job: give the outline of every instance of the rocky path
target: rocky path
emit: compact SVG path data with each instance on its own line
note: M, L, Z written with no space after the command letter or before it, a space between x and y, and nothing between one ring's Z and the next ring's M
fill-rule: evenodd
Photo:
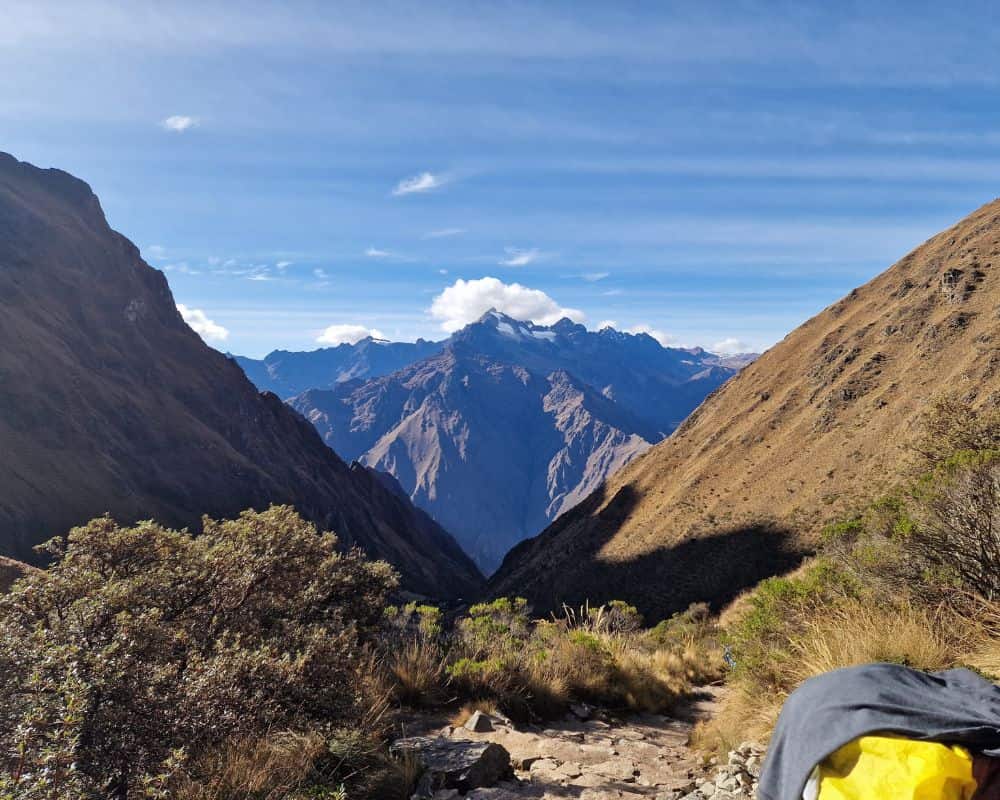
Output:
M396 742L396 749L419 753L428 768L415 797L437 800L515 800L519 798L599 800L653 798L660 800L726 800L751 796L761 757L757 749L742 745L723 766L706 759L687 745L694 723L711 711L714 698L710 690L681 717L638 715L618 719L586 707L574 706L574 714L548 726L516 726L501 717L476 714L462 727L446 726L425 736L413 737Z

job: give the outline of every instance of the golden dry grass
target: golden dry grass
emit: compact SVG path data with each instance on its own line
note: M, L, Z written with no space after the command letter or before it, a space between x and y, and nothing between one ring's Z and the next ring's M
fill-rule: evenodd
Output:
M876 606L861 600L846 602L825 616L809 623L804 634L793 643L793 651L797 657L790 662L790 678L796 684L815 675L842 667L874 662L890 662L906 664L920 669L937 670L953 665L958 657L956 634L964 624L956 617L943 611L938 616L909 602L888 608Z
M236 740L218 751L205 755L194 765L193 774L206 777L198 778L189 776L183 777L172 794L178 800L291 800L305 787L312 773L316 762L326 750L326 741L316 733L302 734L286 732L263 738Z
M1000 672L1000 639L980 633L981 627L945 609L927 610L907 600L891 606L880 606L864 600L850 600L821 610L791 643L792 658L782 660L782 684L793 688L810 677L843 667L881 661L905 664L919 669L940 670L962 663L976 663L964 655L964 649L974 642L979 649L981 664L995 664ZM702 749L723 752L746 740L767 742L788 693L757 684L751 678L733 681L714 718L696 727L692 744Z
M442 654L437 646L422 639L416 639L407 643L389 657L387 665L393 680L395 698L401 702L416 706L427 706L441 699L441 688L445 679L445 663Z

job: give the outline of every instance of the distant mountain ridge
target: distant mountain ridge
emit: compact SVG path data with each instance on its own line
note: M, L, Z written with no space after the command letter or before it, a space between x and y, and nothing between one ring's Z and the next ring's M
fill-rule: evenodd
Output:
M419 339L415 342L393 342L367 337L353 344L344 343L337 346L306 352L274 350L262 359L254 359L242 356L233 356L253 383L262 391L271 391L286 400L311 389L333 387L339 383L350 380L376 377L388 374L441 351L445 343Z
M737 371L701 349L665 348L647 334L627 334L608 328L596 333L565 319L549 327L521 321L492 310L439 345L440 351L382 377L341 381L331 389L312 389L290 400L338 453L393 476L413 501L451 531L484 570L493 570L510 547L539 530L592 491L598 484L669 433L711 392Z
M540 611L587 600L597 603L614 598L629 600L653 620L704 600L720 606L763 578L792 568L815 544L824 523L844 517L891 488L921 428L920 419L937 397L952 396L977 405L997 407L1000 397L1000 200L995 200L923 244L894 265L800 326L710 397L670 438L645 452L535 538L516 546L490 581L490 594L526 596Z
M398 567L404 588L424 594L452 598L473 596L482 586L482 576L449 534L366 467L346 464L318 438L315 429L273 394L260 394L234 362L205 345L180 316L164 275L144 262L132 243L109 227L98 200L87 184L60 170L44 170L0 153L0 413L0 554L32 560L32 546L108 511L123 523L152 518L168 525L199 528L202 514L230 518L245 508L291 503L307 518L338 533L345 546L356 545Z

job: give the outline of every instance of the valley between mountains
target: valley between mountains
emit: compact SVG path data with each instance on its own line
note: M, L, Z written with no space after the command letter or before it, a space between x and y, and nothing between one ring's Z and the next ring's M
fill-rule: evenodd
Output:
M542 798L712 800L752 797L775 718L790 692L811 676L849 665L883 660L931 671L967 664L987 676L1000 675L1000 560L995 556L1000 505L1000 200L987 204L803 324L762 355L723 356L605 327L595 332L566 319L544 326L491 310L441 342L393 343L372 339L306 353L277 351L260 360L223 355L185 324L164 275L108 224L97 197L83 180L0 153L0 668L1 796L40 798L426 800Z
M273 353L262 361L236 358L259 388L297 393L285 400L314 425L326 443L343 457L392 476L412 501L452 533L485 573L493 572L511 547L534 534L594 491L603 481L674 430L704 397L729 379L750 356L729 360L698 349L664 348L648 334L626 334L608 327L595 333L566 319L548 327L519 321L493 310L441 343L389 343L372 339L308 353Z

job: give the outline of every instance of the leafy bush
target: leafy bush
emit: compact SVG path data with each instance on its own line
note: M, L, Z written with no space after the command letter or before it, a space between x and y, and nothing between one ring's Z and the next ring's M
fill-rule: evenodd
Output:
M196 782L206 754L257 745L272 731L288 731L302 741L329 740L336 728L356 728L380 706L367 645L381 625L381 611L397 577L386 564L367 561L359 552L339 553L333 534L320 534L288 507L274 507L264 512L247 511L231 521L204 520L204 535L194 537L147 522L128 528L101 517L46 545L55 560L47 570L29 574L0 599L0 727L4 743L0 797L32 798L169 796L179 781Z

